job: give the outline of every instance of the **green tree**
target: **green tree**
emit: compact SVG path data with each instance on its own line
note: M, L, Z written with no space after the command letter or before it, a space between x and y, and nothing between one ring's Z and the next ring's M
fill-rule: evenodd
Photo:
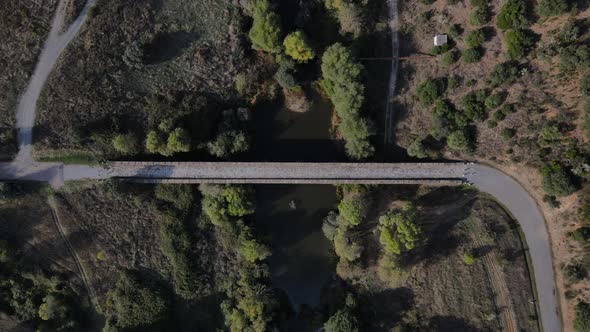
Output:
M56 320L60 321L65 319L68 313L68 308L61 298L56 294L49 294L43 298L43 302L40 306L38 312L40 318L45 321L50 320Z
M177 128L170 133L168 138L167 145L167 150L173 152L189 152L191 148L190 140L191 141L190 137L188 133L185 129L181 128Z
M315 54L309 43L308 39L302 31L295 31L297 32L290 33L284 40L283 44L285 48L285 53L298 62L305 63L311 60L315 57Z
M109 290L106 297L105 314L107 322L105 329L109 328L119 330L135 329L143 327L148 327L165 319L168 315L168 302L162 295L162 294L154 289L141 284L134 278L124 272L119 278L112 289Z
M363 250L363 247L354 241L348 231L346 227L339 227L337 230L333 240L334 242L334 250L338 257L347 261L352 262L360 258Z
M469 153L473 150L472 143L467 134L463 130L459 130L451 133L447 138L447 144L449 148L456 151L461 152Z
M485 40L485 37L483 29L477 29L468 34L465 38L465 44L467 48L478 48L482 46Z
M567 11L569 8L568 4L566 0L538 0L535 9L539 16L552 16L559 15Z
M282 34L280 22L280 18L270 7L268 0L253 0L251 3L251 8L253 20L253 24L251 29L249 32L249 36L253 49L274 53L279 53L281 50L281 43L280 43Z
M113 146L116 151L122 154L128 155L137 153L137 146L138 144L136 136L130 133L128 134L119 134L114 137L112 141Z
M443 95L446 90L446 83L443 79L440 78L436 79L431 79L421 82L418 86L416 90L417 95L420 102L424 105L431 105L438 99Z
M210 154L217 157L222 158L228 158L234 155L248 151L250 146L248 138L246 133L242 130L231 130L220 133L213 141L207 143L207 148Z
M515 30L510 30L505 33L504 40L507 49L508 57L514 60L520 60L528 54L535 43L534 38L530 30L517 29Z
M403 252L411 250L417 245L422 234L421 228L416 224L417 216L415 209L411 205L407 204L398 212L389 211L384 215L379 218L379 225L380 235L379 240L387 254L394 255L399 255Z
M525 1L517 0L507 0L503 4L497 17L496 26L502 30L522 28L528 25L528 21L526 17L526 5Z
M474 63L479 62L482 56L482 50L479 48L469 48L465 50L464 49L462 56L462 60L466 63Z
M408 147L407 152L409 156L419 158L421 159L429 157L426 148L424 147L423 140L420 138L416 138Z
M253 198L254 193L251 187L246 186L234 185L227 185L223 191L223 195L227 203L227 211L231 216L240 217L252 214L255 212L255 204Z
M342 199L338 205L338 210L340 215L349 225L353 226L357 226L363 221L366 216L369 204L368 199L366 195L360 194L349 194Z
M360 331L360 324L356 316L350 308L345 308L339 310L334 313L324 325L323 328L325 332L356 332Z
M189 209L194 200L194 196L190 185L175 184L163 184L161 183L156 185L154 193L157 199L171 204L175 207L180 210L185 210Z
M549 195L562 196L566 196L574 192L576 188L568 171L562 166L556 163L549 163L541 168L542 181L542 185L544 189Z
M339 43L337 43L327 48L322 57L322 63L321 67L323 76L322 84L326 92L334 105L336 113L343 120L338 128L340 133L346 142L346 150L348 155L354 159L363 159L369 157L374 153L374 149L370 143L369 139L371 135L370 127L368 121L361 116L361 111L364 101L364 86L361 81L361 76L363 68L354 58L350 50Z
M494 67L488 77L487 82L489 84L493 87L495 87L506 84L510 84L517 80L520 75L519 67L517 63L513 61L507 61L499 64Z
M483 5L475 8L472 12L469 19L471 24L475 26L480 26L484 25L489 22L491 18L491 14L490 9L487 5Z
M146 141L146 148L148 152L154 154L158 153L164 155L170 155L166 147L165 141L163 135L157 131L153 130L148 133Z
M580 80L579 84L579 88L580 94L582 94L584 96L590 96L590 75L584 75Z

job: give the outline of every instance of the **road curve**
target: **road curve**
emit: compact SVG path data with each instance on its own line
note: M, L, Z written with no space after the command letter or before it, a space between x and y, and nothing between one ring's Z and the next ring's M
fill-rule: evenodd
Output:
M523 187L513 178L496 169L480 164L473 164L468 167L466 179L478 189L491 195L507 209L518 222L525 236L532 263L538 296L541 320L545 332L561 331L561 322L558 303L558 294L556 289L551 248L547 230L543 215L535 201Z
M56 11L48 37L45 43L32 76L26 89L20 99L17 107L16 118L18 134L17 138L19 149L16 160L22 162L32 162L32 135L35 119L37 102L44 86L61 53L74 38L82 26L93 3L93 0L88 0L82 11L76 20L62 33L66 12L66 6L69 0L61 0Z

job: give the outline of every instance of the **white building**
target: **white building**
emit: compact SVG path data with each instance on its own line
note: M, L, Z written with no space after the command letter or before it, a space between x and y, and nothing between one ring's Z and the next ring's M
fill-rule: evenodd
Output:
M435 35L434 40L434 44L435 46L439 46L446 45L448 41L448 39L447 35Z

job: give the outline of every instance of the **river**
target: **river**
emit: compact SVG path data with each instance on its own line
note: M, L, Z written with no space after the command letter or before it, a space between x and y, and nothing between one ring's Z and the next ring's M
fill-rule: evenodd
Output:
M323 219L336 205L336 189L330 185L258 185L256 189L257 195L257 224L263 233L269 236L273 252L269 261L272 277L273 286L280 288L286 292L295 311L299 311L301 305L319 306L321 289L335 272L336 259L330 241L324 237L321 228ZM268 104L262 105L255 110L256 138L256 159L262 161L337 161L340 156L337 146L331 139L329 129L331 125L332 110L329 101L315 93L313 95L314 103L312 109L305 113L292 113L279 105Z

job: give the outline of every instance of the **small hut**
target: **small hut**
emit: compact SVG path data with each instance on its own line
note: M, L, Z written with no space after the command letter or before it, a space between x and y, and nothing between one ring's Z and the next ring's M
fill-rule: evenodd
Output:
M435 35L434 40L434 45L437 46L442 46L447 44L448 43L448 39L447 35Z

